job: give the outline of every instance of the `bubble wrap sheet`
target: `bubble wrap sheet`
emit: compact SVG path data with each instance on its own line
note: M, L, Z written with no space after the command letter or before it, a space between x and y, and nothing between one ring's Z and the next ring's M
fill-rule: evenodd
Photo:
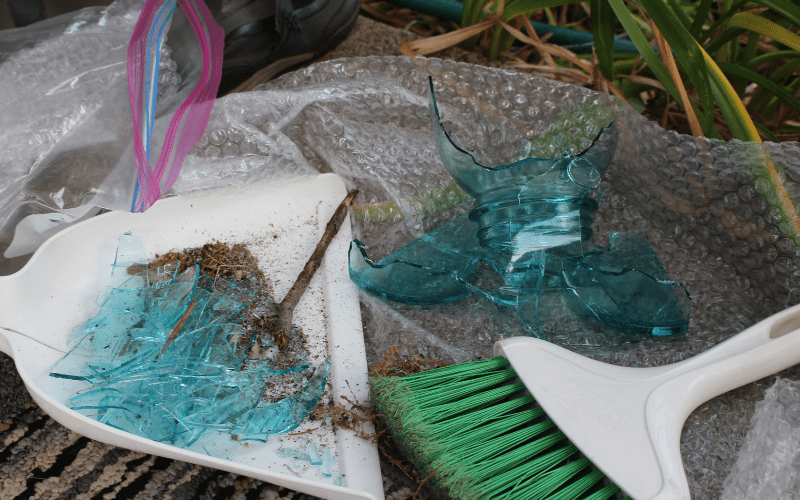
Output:
M797 302L800 297L800 262L793 241L784 235L778 215L769 208L763 177L753 159L767 152L793 196L800 185L800 147L795 144L748 145L688 137L662 129L617 100L585 89L527 75L434 59L393 57L374 57L324 62L284 76L249 93L228 96L217 103L206 135L194 150L174 190L182 193L218 185L239 186L299 173L335 172L361 192L351 216L356 237L365 242L376 260L471 208L468 197L453 185L438 156L431 130L426 95L427 75L434 77L445 123L469 146L490 139L504 158L530 141L539 154L559 155L562 147L578 153L610 118L618 123L621 135L617 154L603 181L604 195L595 219L595 243L606 245L611 231L642 230L672 279L681 281L693 295L690 334L666 339L652 338L620 348L605 348L598 334L567 330L559 341L600 360L632 367L668 364L697 354L764 318ZM375 362L393 345L403 354L419 354L455 362L491 355L491 344L502 336L525 334L519 321L476 296L438 307L394 305L363 294L362 307L370 361ZM767 379L724 395L701 406L689 417L681 438L684 460L694 499L719 498L722 484L736 458L754 408L769 383Z
M558 342L595 358L626 366L662 365L691 357L800 299L800 260L793 241L785 236L779 214L770 210L763 177L754 159L768 153L793 197L800 186L800 146L791 143L756 145L697 139L661 129L616 99L578 87L528 75L434 59L395 57L373 57L328 61L282 77L251 92L227 96L216 103L207 130L186 161L173 193L184 194L212 189L257 189L257 184L291 176L333 171L361 192L351 213L354 235L369 246L370 256L376 260L471 208L469 197L455 187L439 158L431 129L426 92L427 77L433 76L444 123L467 145L496 144L499 158L529 147L540 155L559 155L564 148L579 153L610 119L617 123L621 134L617 154L603 180L602 202L595 216L595 243L606 246L611 232L641 230L673 280L681 281L694 297L689 335L650 339L612 349L597 332L565 330ZM393 345L403 354L418 354L454 362L490 356L492 343L500 337L527 334L518 319L475 295L440 307L391 305L364 294L362 306L369 361L375 363ZM756 401L761 400L771 380L763 380L707 402L691 414L683 430L682 449L691 490L695 499L717 499L744 438Z
M800 382L786 379L778 379L766 393L765 399L758 403L751 423L753 427L748 432L738 458L729 476L725 479L722 500L796 500L800 494Z

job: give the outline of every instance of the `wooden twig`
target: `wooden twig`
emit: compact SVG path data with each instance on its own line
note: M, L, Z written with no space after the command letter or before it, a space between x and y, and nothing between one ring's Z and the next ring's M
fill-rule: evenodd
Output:
M432 478L433 476L439 472L439 471L438 467L437 469L425 478L420 481L418 481L418 487L416 491L412 496L412 500L418 500L418 496L422 491L423 487L424 487L426 482Z
M339 205L327 225L324 233L308 261L291 288L279 305L276 331L274 335L276 345L280 350L284 350L288 347L294 310L318 268L331 241L338 232L348 213L348 209L359 191L351 191Z
M532 24L527 16L518 16L517 19L521 19L524 27L529 37L534 40L542 44L545 40L543 37L539 37L534 28ZM544 51L539 51L540 56L541 55L542 59L547 66L553 67L557 66L552 56L548 52Z
M196 304L196 302L193 298L186 310L179 319L175 326L171 332L164 346L161 351L156 358L159 358L160 356L178 335L181 329L184 325L188 319L192 311Z

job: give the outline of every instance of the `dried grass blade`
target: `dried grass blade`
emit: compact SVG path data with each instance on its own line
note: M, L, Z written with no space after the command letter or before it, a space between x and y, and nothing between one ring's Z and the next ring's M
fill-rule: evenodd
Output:
M699 137L704 135L698 119L693 109L673 56L671 48L662 34L655 24L651 22L651 28L658 44L662 60L676 86L688 118L691 131L693 136Z

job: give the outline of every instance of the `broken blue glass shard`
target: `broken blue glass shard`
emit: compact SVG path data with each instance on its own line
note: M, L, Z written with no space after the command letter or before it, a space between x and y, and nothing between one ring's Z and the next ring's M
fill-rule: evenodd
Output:
M209 431L238 435L239 440L256 439L265 442L269 435L291 431L300 425L318 402L325 389L330 369L330 360L323 362L305 379L311 366L305 362L308 353L299 352L293 365L276 367L271 358L251 359L248 355L254 339L243 326L234 322L237 313L254 303L255 294L240 287L236 282L200 275L196 265L176 275L177 263L149 265L141 240L126 233L121 237L109 287L98 299L99 312L77 331L70 352L51 369L50 376L87 381L91 385L69 398L68 406L108 425L158 441L180 446L190 446ZM278 401L265 400L265 386L282 384L287 376L302 389ZM271 305L259 303L255 311L275 311Z
M307 441L307 448L309 455L309 462L313 465L318 466L323 464L323 460L318 451L316 447L311 441Z
M310 457L308 452L289 448L278 448L278 454L285 457L292 458L296 460L310 462Z
M337 461L331 450L331 446L323 445L321 455L316 445L311 440L307 440L303 450L287 448L282 448L277 451L279 455L303 462L307 462L313 466L320 467L321 474L325 477L333 477L333 471ZM338 480L337 485L341 485L341 475L334 481ZM292 469L299 464L289 464Z
M326 446L323 449L321 468L322 475L326 477L332 477L333 473L333 467L335 463L335 458L330 451L330 447Z
M252 417L236 425L237 434L243 435L250 439L258 440L265 439L271 434L278 434L288 432L294 429L309 415L316 405L324 391L329 376L331 361L327 360L315 368L313 375L303 386L302 390L276 402L263 407L252 409Z
M429 83L430 113L437 145L445 167L459 186L477 202L469 214L454 219L406 245L377 263L369 259L366 245L354 239L349 256L351 278L360 288L386 299L402 303L428 305L450 302L475 292L501 306L513 307L533 334L543 336L543 324L574 314L631 335L668 335L688 332L691 299L681 284L671 280L641 232L615 233L610 237L611 249L591 244L593 215L599 208L601 180L614 155L619 134L613 122L603 128L588 148L575 156L565 152L560 159L523 158L501 166L484 165L478 158L491 156L463 146L445 129L440 116L431 79ZM476 271L484 263L501 278L501 284L490 289L476 285Z

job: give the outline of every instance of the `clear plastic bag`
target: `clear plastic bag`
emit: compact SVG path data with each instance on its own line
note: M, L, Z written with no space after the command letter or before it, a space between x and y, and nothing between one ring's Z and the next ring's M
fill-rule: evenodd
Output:
M215 22L202 0L147 0L134 30L128 50L127 69L131 108L133 115L133 154L138 175L131 203L131 211L144 211L174 184L187 153L196 143L205 129L221 78L222 52L224 40L224 32ZM202 59L202 68L198 82L186 99L173 113L159 149L152 148L158 98L160 49L163 43L163 32L179 7L196 38Z
M757 403L755 413L736 462L729 476L725 479L723 492L720 498L724 500L768 499L796 500L800 494L800 385L799 381L779 378L766 392L764 400Z
M143 4L141 0L118 0L106 8L89 8L42 21L23 28L0 31L0 91L4 97L0 105L0 250L0 274L10 274L22 267L36 248L50 236L76 222L96 214L101 209L130 210L137 179L137 166L134 160L133 127L126 69L126 52ZM155 140L151 147L152 152L160 153L173 114L192 93L203 72L203 56L188 18L176 8L160 49L158 100L153 127Z

